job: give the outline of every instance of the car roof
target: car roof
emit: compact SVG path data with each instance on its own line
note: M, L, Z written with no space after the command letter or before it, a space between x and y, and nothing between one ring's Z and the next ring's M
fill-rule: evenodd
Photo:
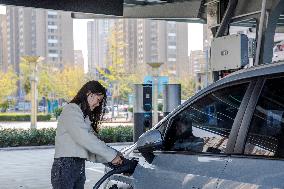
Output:
M278 63L264 64L247 68L234 72L223 78L213 83L207 87L201 90L193 96L186 100L182 105L178 106L175 110L178 110L183 107L187 104L193 101L205 93L206 93L214 88L227 84L238 81L248 79L255 77L264 76L281 73L284 73L284 62L276 62ZM176 112L177 111L172 111L167 117L166 119L170 116Z
M248 79L256 77L264 76L281 73L284 73L284 62L276 62L278 63L264 64L247 68L234 72L219 80L213 83L207 87L197 93L196 96L199 96L204 93L210 90L219 86L237 81Z
M250 78L254 77L263 76L280 73L283 73L284 71L284 62L278 62L276 63L266 64L255 66L245 69L244 69L234 72L226 77L223 78L218 81L224 80L225 82L232 81L232 79L238 78L237 79L237 80Z

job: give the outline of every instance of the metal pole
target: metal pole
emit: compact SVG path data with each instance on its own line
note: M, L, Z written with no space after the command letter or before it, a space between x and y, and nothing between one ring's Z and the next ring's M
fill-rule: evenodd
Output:
M206 55L206 83L205 87L209 86L208 85L208 63L209 65L208 56L208 46L207 43L205 49L206 47L206 53L205 51Z
M112 93L111 103L112 111L112 118L114 118L114 97Z
M114 100L116 93L115 89L116 85L115 82L112 82L112 96L111 100L112 114L112 120L114 117L114 110L115 98Z
M28 63L32 70L32 75L30 76L31 88L31 123L30 128L32 129L36 129L37 125L37 64L44 59L44 57L36 56L24 56L20 58L25 62Z
M153 115L152 124L153 126L158 123L158 110L157 106L158 102L157 104L158 94L158 68L153 68L156 69L156 74L153 74L153 98L152 102L153 106Z
M254 65L259 65L260 54L261 48L262 36L264 24L264 20L266 15L266 0L263 0L262 3L261 13L259 25L257 37L257 46L255 60Z
M229 24L233 15L234 11L235 10L238 3L238 0L230 0L227 8L224 15L215 37L220 37L224 35L224 33L228 27Z
M31 127L29 128L33 129L36 129L37 127L37 86L36 69L36 62L33 62L34 66L32 68L31 86L31 93L32 91L31 96Z

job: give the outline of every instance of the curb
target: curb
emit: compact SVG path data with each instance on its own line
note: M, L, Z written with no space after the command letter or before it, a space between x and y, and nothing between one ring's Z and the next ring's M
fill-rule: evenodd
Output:
M10 147L0 148L0 151L12 151L27 150L31 150L48 149L53 149L56 147L53 145L47 145L45 146L26 146L14 147ZM132 142L120 142L116 143L105 143L110 146L112 146L127 145L131 145L134 143Z
M0 148L0 151L11 151L26 150L30 150L45 149L52 149L56 146L52 145L48 145L46 146L26 146L14 147L10 147Z

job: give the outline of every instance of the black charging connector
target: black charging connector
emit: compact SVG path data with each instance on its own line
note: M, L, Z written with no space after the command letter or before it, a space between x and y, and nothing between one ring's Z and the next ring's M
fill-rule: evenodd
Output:
M107 166L111 168L112 170L107 173L97 182L93 188L94 189L99 189L100 185L108 178L112 175L115 174L129 174L129 175L133 174L134 171L138 163L138 160L134 158L130 159L123 158L123 163L120 165L114 165L110 163L104 164Z

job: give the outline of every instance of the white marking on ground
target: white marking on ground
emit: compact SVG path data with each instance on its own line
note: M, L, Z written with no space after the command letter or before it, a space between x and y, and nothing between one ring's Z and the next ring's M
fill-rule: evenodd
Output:
M89 170L100 173L104 173L104 171L103 170L99 170L95 168L87 168L85 169Z

